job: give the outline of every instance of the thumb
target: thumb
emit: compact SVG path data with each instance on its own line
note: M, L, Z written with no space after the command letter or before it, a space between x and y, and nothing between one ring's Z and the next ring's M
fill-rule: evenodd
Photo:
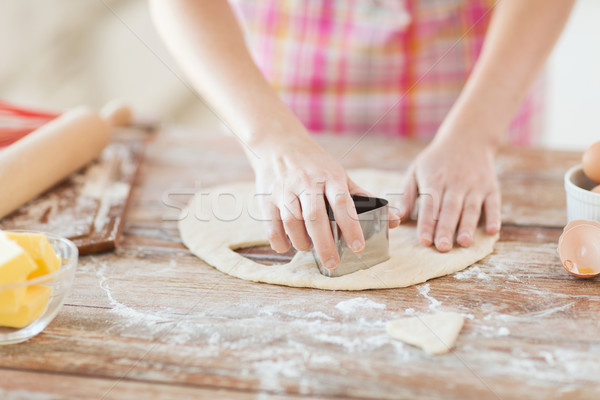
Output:
M398 215L402 221L408 221L412 213L418 194L418 185L415 172L415 168L411 165L408 170L405 176L403 185L402 198L400 202Z

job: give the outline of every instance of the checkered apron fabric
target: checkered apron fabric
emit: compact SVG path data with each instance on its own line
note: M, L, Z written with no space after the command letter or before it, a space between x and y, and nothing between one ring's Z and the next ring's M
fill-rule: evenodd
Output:
M492 0L230 0L245 32L248 46L256 63L284 101L312 133L362 134L370 130L373 134L419 138L432 138L460 92L480 52L491 14ZM538 83L523 103L507 134L507 141L514 144L528 144L538 137L541 127L543 99L542 85Z

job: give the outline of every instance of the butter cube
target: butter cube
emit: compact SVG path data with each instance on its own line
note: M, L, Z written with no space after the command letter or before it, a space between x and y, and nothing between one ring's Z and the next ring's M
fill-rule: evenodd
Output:
M17 311L12 313L0 313L0 326L19 328L27 326L40 316L45 311L51 292L51 288L43 285L31 285L26 288L26 292L21 305Z
M21 305L26 292L26 286L10 289L0 290L0 314L5 313L13 313L17 311Z
M55 252L45 235L41 233L34 233L6 232L6 236L17 243L35 262L37 267L34 271L27 276L27 279L31 279L51 273L59 269L61 264L61 260Z
M16 242L9 240L4 240L0 239L0 285L1 285L25 281L29 274L37 269L37 265L33 260Z
M22 282L26 280L28 275L38 268L32 258L16 243L7 239L3 234L0 238L0 285ZM18 310L25 295L26 289L24 286L15 288L0 290L0 313L12 313Z

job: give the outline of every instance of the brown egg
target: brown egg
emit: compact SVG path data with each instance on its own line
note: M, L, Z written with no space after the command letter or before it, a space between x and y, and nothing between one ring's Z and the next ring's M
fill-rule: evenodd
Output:
M558 253L564 268L573 275L582 278L591 278L600 275L600 223L593 221L589 221L577 220L570 223L566 226L559 240L558 247Z
M584 153L582 159L583 170L586 176L591 180L597 184L600 184L600 142L596 142L589 147Z

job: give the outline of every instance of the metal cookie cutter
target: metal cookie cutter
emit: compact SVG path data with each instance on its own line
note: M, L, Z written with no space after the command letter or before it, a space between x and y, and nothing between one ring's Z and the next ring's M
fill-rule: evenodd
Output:
M322 275L333 277L337 277L349 274L362 269L367 269L389 259L388 201L380 198L352 195L365 241L365 247L362 252L356 254L348 247L336 222L331 207L327 204L327 210L335 243L340 259L340 264L334 269L325 269L314 248L312 252L316 263Z

